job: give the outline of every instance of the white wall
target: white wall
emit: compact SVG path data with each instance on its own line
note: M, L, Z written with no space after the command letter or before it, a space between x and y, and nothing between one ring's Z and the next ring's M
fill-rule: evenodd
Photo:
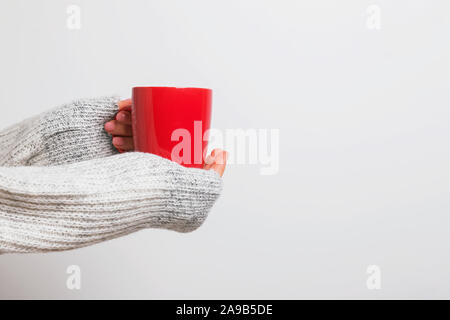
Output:
M0 255L0 298L450 298L450 262L448 246L450 238L449 59L450 3L444 0L344 0L264 1L260 0L156 1L133 0L13 1L0 2L0 37L2 41L0 65L0 128L74 98L118 93L127 98L133 85L186 85L214 88L213 126L220 129L247 128L280 129L280 169L277 175L262 176L256 165L234 165L226 172L224 192L203 227L190 235L158 230L146 230L127 237L75 251L41 255ZM73 263L82 269L82 288L78 292L66 289L66 268ZM382 290L368 290L366 269L370 264L381 267ZM81 8L81 30L68 30L66 8L73 3ZM371 30L366 25L368 6L374 4L381 8L381 30Z

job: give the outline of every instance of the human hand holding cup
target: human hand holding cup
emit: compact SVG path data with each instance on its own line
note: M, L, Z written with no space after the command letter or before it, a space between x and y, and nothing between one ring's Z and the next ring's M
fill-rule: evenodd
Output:
M124 100L119 103L120 112L116 115L116 120L109 122L104 128L114 136L113 143L117 148L127 151L135 151L152 153L176 162L186 167L212 169L222 175L225 169L227 154L224 150L214 149L209 157L205 157L207 151L211 116L212 90L200 88L152 87L133 87L132 99ZM122 132L127 132L127 136L119 136L115 133L120 130Z

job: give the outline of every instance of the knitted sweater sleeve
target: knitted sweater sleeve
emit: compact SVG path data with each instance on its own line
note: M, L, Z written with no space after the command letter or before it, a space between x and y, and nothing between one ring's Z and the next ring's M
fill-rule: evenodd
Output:
M118 109L117 103L120 99L116 96L107 96L75 100L33 117L0 131L0 166L48 166L65 164L109 156L117 153L111 142L111 137L105 132L103 125L114 117Z
M154 155L134 152L58 166L42 167L30 166L0 167L0 253L20 253L58 251L78 248L121 236L146 228L161 228L184 232L192 231L200 226L219 195L221 188L221 178L216 172L183 167L173 162Z

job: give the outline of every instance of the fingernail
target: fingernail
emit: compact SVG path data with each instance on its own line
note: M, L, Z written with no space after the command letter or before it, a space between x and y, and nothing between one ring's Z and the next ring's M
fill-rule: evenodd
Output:
M121 121L125 121L126 119L126 115L123 113L119 113L117 116L117 120Z
M114 137L112 142L114 142L112 143L116 146L122 146L123 144L123 139L119 137Z
M105 125L105 130L108 131L113 131L114 129L114 123L112 122L107 122Z

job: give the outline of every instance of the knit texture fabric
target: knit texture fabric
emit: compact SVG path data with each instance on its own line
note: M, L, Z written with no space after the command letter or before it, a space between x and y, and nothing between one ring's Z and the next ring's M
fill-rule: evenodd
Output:
M195 230L202 224L221 191L223 181L216 172L182 167L176 163L154 155L135 152L114 155L115 151L111 144L111 139L103 130L104 123L113 118L117 108L115 98L100 98L80 101L61 107L43 115L25 121L0 133L0 160L2 164L0 168L0 253L22 253L56 251L78 248L121 236L146 228L161 228L184 232Z
M117 102L120 98L113 96L97 98L77 100L35 117L28 119L5 130L0 133L0 166L44 166L64 164L104 157L118 153L112 144L110 136L104 131L103 126L107 121L112 120L118 110Z
M214 171L185 168L173 162L154 155L141 153L128 153L109 157L54 167L0 167L0 253L13 252L40 252L73 249L124 235L145 228L163 228L183 232L195 230L202 224L221 190L221 177Z

